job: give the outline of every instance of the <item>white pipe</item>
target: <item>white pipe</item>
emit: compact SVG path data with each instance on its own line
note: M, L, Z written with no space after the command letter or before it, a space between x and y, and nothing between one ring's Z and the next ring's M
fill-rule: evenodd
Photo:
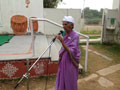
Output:
M36 21L45 21L55 25L59 27L63 28L63 26L57 23L45 18L31 18L31 20Z
M87 38L87 44L86 49L85 62L85 72L87 72L87 67L88 55L88 48L89 42L89 38Z
M59 27L63 28L63 26L57 23L45 18L30 18L31 28L32 42L32 46L33 54L32 52L33 56L35 55L34 46L34 34L33 30L32 21L46 21ZM87 39L87 43L85 44L87 44L86 49L85 62L85 72L87 72L87 68L88 54L88 49L89 41L89 37L88 36L81 33L77 32L79 35L85 37Z
M86 38L87 39L86 48L85 61L85 65L84 69L85 67L85 72L87 72L87 66L88 56L88 52L89 40L89 36L85 35L81 33L76 32L78 33L78 34Z
M30 24L31 30L32 42L32 56L36 55L35 54L34 43L35 38L34 40L34 38L33 25L31 17L30 19Z

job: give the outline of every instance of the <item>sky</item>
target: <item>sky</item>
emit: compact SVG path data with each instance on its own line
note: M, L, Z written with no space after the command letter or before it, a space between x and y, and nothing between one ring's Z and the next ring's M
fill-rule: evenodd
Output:
M58 8L73 8L82 9L86 7L89 7L91 9L100 10L101 8L105 8L112 9L113 0L67 0L63 0L63 2L61 3L59 3ZM85 5L84 2L84 1L85 1Z

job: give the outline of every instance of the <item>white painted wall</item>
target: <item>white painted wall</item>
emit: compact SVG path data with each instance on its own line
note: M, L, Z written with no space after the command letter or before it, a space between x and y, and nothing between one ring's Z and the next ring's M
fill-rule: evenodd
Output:
M107 11L106 14L106 22L107 20L106 25L108 27L110 27L111 23L110 19L113 18L115 18L115 27L118 21L118 10L116 9L112 9L114 10L107 9L109 10L105 10Z
M79 9L68 9L68 15L70 15L74 18L75 22L75 30L79 32L80 32L81 26L80 28L81 24L80 26L81 22L81 10Z
M46 18L51 20L57 23L62 24L62 20L64 16L68 15L72 16L75 20L75 28L74 29L79 32L80 32L80 28L81 14L81 10L79 9L58 9L44 8L44 18ZM54 25L50 24L46 22L44 22L44 33L47 34L52 34L50 35L56 34L60 31L58 30L62 30L64 28L60 28Z
M0 1L0 27L2 23L1 22L1 0Z
M14 15L23 15L29 18L30 17L34 17L43 18L43 17L51 20L57 23L62 24L62 20L64 16L69 15L73 16L73 17L75 20L75 25L74 29L79 32L80 32L81 24L81 10L79 9L55 9L47 8L43 9L43 0L30 0L29 8L24 7L26 6L25 4L25 0L0 0L0 33L13 33L13 30L11 28L11 17ZM64 28L60 28L52 24L45 22L39 22L39 32L43 32L42 33L51 35L56 34L60 31L59 30L63 29Z
M119 7L120 0L113 0L113 9L118 9Z
M0 33L13 33L13 31L10 26L10 21L12 16L17 14L18 15L25 15L26 17L30 17L32 16L37 17L41 17L42 19L43 15L43 0L30 0L29 8L24 7L26 6L25 4L25 0L0 0L0 20L1 18L0 23ZM43 29L44 31L43 26L43 22L40 22L39 25L40 29L39 27L39 31L44 32Z
M102 42L103 42L107 43L105 42L110 43L116 43L120 44L120 31L119 16L119 10L118 9L114 9L110 10L112 9L108 10L110 9L105 9L104 12L103 26L102 33ZM111 18L115 18L115 24L113 25L111 25L110 20ZM111 27L115 29L113 29L109 28Z

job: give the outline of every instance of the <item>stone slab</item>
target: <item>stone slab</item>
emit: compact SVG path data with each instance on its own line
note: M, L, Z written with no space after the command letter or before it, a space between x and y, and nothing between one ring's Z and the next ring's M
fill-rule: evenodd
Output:
M91 74L91 75L85 78L84 80L87 81L91 80L98 77L98 75L96 74Z
M107 68L105 68L101 70L97 71L97 73L103 76L105 76L113 73L119 70L120 70L120 64L116 64L118 65L114 65Z
M105 78L101 77L98 79L98 83L103 87L107 87L106 88L114 86L114 83L113 83Z

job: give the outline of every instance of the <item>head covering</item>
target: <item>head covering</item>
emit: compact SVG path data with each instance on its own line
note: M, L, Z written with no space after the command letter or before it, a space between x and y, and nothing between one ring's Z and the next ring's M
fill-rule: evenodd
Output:
M64 16L63 21L65 21L70 22L74 24L74 18L71 16Z

